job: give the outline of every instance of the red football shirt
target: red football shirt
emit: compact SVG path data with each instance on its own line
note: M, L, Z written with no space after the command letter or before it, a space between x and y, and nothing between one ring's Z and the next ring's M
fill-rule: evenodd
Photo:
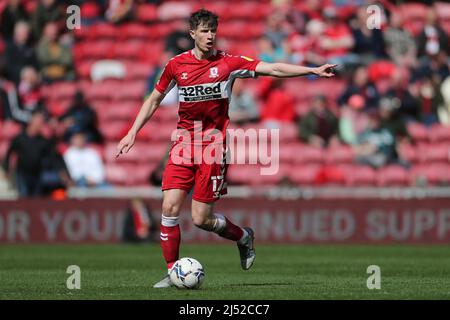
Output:
M177 83L179 99L179 108L178 112L179 118L177 128L187 130L191 135L192 143L194 139L194 132L198 133L199 128L194 128L194 122L201 123L202 136L206 130L216 129L222 133L222 137L225 137L227 127L229 123L228 108L233 83L235 78L247 78L256 76L255 69L259 61L243 56L234 56L218 50L209 58L200 60L195 57L193 49L169 59L155 88L161 93L165 94ZM203 145L208 144L208 141L203 141Z

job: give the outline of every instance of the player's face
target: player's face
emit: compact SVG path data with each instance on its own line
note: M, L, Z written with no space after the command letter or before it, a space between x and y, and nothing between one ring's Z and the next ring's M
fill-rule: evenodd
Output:
M195 42L196 47L202 51L204 52L208 52L210 51L214 48L216 40L216 36L217 28L215 27L211 27L205 26L201 24L195 30L191 30L190 33Z

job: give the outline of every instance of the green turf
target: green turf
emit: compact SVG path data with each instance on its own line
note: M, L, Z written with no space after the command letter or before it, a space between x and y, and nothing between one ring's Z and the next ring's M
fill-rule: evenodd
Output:
M258 245L255 264L250 271L241 271L235 245L183 245L181 255L196 257L206 269L206 278L201 290L153 289L151 285L162 277L164 266L159 245L146 245L68 245L64 246L48 245L13 245L0 247L0 299L450 299L450 247L441 246L329 246L269 245ZM81 267L81 290L67 290L66 285L67 276L66 267L73 264ZM378 265L381 269L381 290L369 290L366 285L367 277L366 269L370 265Z

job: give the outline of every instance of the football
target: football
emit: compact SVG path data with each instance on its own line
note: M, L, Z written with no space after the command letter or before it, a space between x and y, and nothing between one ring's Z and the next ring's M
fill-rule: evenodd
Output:
M184 257L175 262L175 263L170 270L169 274L172 282L177 288L194 289L198 289L202 284L204 280L205 274L203 267L198 260L188 257Z

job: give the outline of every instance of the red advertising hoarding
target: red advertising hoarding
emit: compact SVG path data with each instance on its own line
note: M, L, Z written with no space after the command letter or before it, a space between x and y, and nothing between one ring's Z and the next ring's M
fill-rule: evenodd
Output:
M450 199L428 199L394 200L361 199L271 200L259 198L241 199L230 199L224 198L217 203L217 211L229 216L235 223L254 228L258 242L273 243L450 243ZM36 200L0 201L0 243L118 243L121 239L127 201L114 199L91 199L58 201ZM187 200L181 214L181 223L183 242L219 242L224 241L216 235L199 229L192 224L189 210L190 204ZM149 200L148 203L157 221L160 215L160 200Z

